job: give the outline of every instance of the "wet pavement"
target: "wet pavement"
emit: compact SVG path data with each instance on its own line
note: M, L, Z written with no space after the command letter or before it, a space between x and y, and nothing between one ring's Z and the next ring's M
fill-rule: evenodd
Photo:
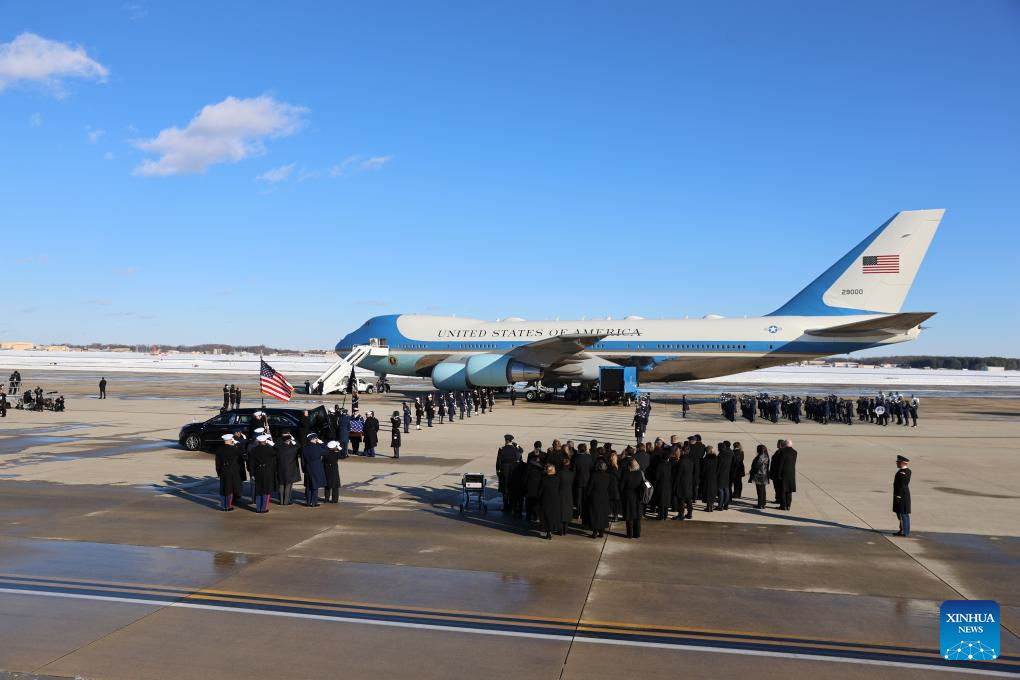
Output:
M752 674L756 677L881 678L950 677L983 670L1020 676L1020 534L1014 421L936 423L910 433L866 426L850 431L807 423L796 430L800 478L793 512L757 511L745 497L724 513L696 512L694 522L646 521L641 540L627 540L617 522L606 539L592 540L577 526L569 536L543 542L532 528L501 513L499 498L490 488L487 513L460 513L460 477L464 471L490 471L503 432L515 432L525 445L554 437L629 442L629 411L619 409L499 404L494 414L406 435L402 458L350 459L340 467L345 486L340 504L306 509L299 485L295 504L258 515L245 506L220 513L210 454L185 452L175 445L177 427L202 414L182 399L156 412L142 399L95 401L92 410L71 414L20 414L0 429L0 671L51 677L126 678L194 677L225 678L280 670L280 653L288 657L285 673L299 677L447 677L469 671L493 678L578 678ZM1002 656L994 663L952 666L938 657L938 607L944 599L995 599L1002 607ZM670 404L653 411L652 434L701 432L706 438L772 443L786 426L722 422L707 403L683 422ZM908 540L891 536L889 457L906 450L914 460L915 535ZM395 396L363 398L363 408L391 411Z

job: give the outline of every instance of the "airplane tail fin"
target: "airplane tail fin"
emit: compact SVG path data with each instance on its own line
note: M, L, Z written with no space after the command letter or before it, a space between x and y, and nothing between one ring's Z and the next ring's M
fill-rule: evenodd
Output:
M944 213L943 209L900 211L866 238L799 293L769 316L825 316L899 312Z

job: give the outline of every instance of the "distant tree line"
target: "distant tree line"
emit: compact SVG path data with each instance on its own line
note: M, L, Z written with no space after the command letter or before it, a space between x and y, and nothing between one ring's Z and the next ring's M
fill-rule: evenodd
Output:
M81 349L107 351L115 350L148 353L155 347L160 351L166 351L170 350L186 353L204 353L211 354L217 351L224 354L251 353L298 355L303 351L257 345L234 345L213 343L194 345L159 345L137 344L101 343L91 343L87 345L68 344L66 346Z
M1020 370L1020 359L1016 358L996 357L937 356L936 356L919 355L921 356L904 356L872 357L856 359L850 359L866 365L893 364L900 366L908 366L912 368L955 369L981 370L990 367L1002 367L1008 370ZM828 361L837 361L837 359L829 359Z

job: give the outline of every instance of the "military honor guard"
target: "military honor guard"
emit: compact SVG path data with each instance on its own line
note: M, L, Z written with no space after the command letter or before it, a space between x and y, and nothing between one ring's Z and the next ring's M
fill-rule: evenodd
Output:
M301 465L303 473L307 507L319 507L318 490L325 485L325 473L323 461L327 451L318 435L314 432L307 435L306 443L301 449Z
M910 459L899 454L896 459L897 472L894 477L893 488L893 510L899 521L899 531L894 535L909 537L910 531L911 498L909 486L911 478L911 471L909 467Z
M299 447L293 435L288 431L283 431L282 436L282 442L276 447L277 461L277 490L280 505L292 505L291 499L293 484L301 480L299 460Z
M393 451L393 459L399 459L402 435L400 430L401 424L401 419L399 411L393 411L390 421L391 425L391 447ZM405 419L405 433L406 431L406 423L409 418Z
M233 499L243 494L242 480L243 464L240 451L233 434L223 434L222 443L217 449L215 456L215 465L216 473L219 479L219 494L221 498L221 511L233 511Z
M324 472L325 502L335 504L339 502L340 487L341 485L340 478L339 463L340 443L335 440L331 440L326 445L326 451L322 458Z

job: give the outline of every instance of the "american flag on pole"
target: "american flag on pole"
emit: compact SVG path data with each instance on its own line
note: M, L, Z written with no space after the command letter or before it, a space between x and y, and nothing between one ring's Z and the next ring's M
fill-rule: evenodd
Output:
M294 391L294 387L289 382L283 375L277 372L265 361L260 359L261 364L260 373L260 389L262 393L269 395L285 402L289 402Z
M862 268L864 274L899 273L899 254L895 255L888 255L866 256L862 257Z

